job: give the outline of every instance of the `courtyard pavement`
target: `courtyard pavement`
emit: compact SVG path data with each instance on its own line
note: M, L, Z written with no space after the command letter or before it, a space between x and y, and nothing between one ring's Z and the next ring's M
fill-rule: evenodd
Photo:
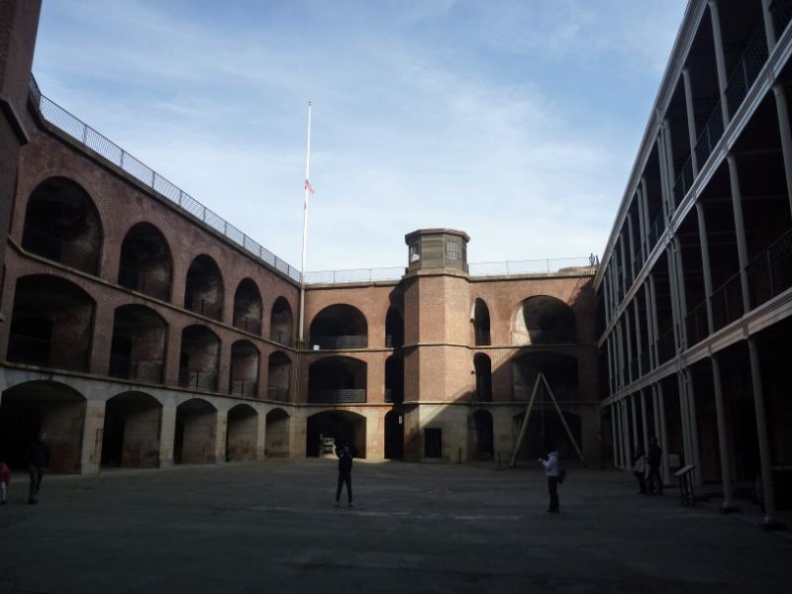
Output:
M561 514L548 514L544 476L537 467L498 470L492 465L457 465L356 462L353 474L355 508L333 507L336 473L334 459L174 467L170 469L106 471L97 476L46 476L39 506L26 504L27 476L17 472L12 478L8 504L0 507L0 592L19 594L172 594L461 592L648 593L784 593L792 591L792 538L789 533L760 530L758 511L746 508L741 514L720 514L716 502L684 508L670 487L662 497L639 496L630 474L572 467L566 483L561 486Z

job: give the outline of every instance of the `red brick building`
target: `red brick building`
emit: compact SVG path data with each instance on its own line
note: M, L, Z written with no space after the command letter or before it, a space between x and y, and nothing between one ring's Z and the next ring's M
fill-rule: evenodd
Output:
M593 270L587 267L551 272L484 277L469 274L465 233L447 229L420 230L406 235L408 263L401 278L382 282L310 283L305 286L304 337L299 341L300 274L121 149L45 98L28 76L38 11L26 12L22 2L2 2L2 18L27 18L10 33L26 51L0 54L1 72L13 71L17 99L6 120L2 140L3 170L13 173L13 186L4 174L2 190L10 214L0 306L6 320L0 327L0 449L12 464L22 464L26 445L39 429L46 430L54 452L54 471L89 473L106 466L155 467L172 464L322 455L320 439L350 440L364 458L464 462L502 456L504 464L514 454L529 401L537 394L518 457L534 458L548 446L558 447L565 457L601 458Z

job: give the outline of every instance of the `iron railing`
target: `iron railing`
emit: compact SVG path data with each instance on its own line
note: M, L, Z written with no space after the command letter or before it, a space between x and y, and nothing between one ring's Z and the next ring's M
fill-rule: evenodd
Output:
M323 390L313 390L308 393L308 402L316 404L339 404L362 403L366 403L366 389L325 389Z
M403 403L404 399L403 389L399 388L385 388L385 392L384 397L386 403Z
M111 354L110 361L109 371L108 375L112 377L161 384L163 380L163 376L164 360L137 360L127 356Z
M200 389L208 391L217 391L217 371L191 371L184 368L180 368L179 379L179 386L187 388Z
M777 240L764 252L749 263L746 269L749 285L749 291L751 302L751 306L755 308L771 299L782 292L792 287L792 230L787 233Z
M262 329L262 324L260 321L253 318L245 317L235 317L234 322L234 327L241 329L252 334L261 335Z
M706 301L699 304L687 314L685 321L687 340L687 346L690 347L705 339L709 334L709 326Z
M763 23L753 33L740 60L730 76L725 93L730 117L733 117L741 105L762 69L768 58L767 41Z
M717 289L713 293L711 299L712 303L714 331L719 330L734 321L740 318L744 314L745 310L743 303L740 273L738 272Z
M230 391L231 395L238 396L243 396L253 398L257 397L258 383L256 380L232 380L231 382Z
M788 0L773 0L770 6L770 10L772 15L776 37L779 38L783 33L792 19L792 1Z
M289 396L290 392L288 386L267 386L267 398L270 400L280 402L289 402Z
M41 257L90 274L95 274L99 255L97 251L86 249L70 241L66 241L33 226L25 226L23 234L23 248Z
M285 346L293 346L293 340L292 335L290 331L273 330L274 329L270 331L270 340L271 340Z
M341 350L363 348L367 348L368 344L366 335L341 335L339 336L311 336L309 344L310 348L314 350L323 350L327 349L334 350Z
M149 275L137 269L122 265L119 269L119 276L118 281L119 285L131 290L139 292L162 301L168 301L170 290L170 284L161 280L153 278Z
M724 132L723 118L720 105L718 100L709 118L697 140L695 148L696 159L700 170L701 170L721 138Z
M161 197L166 199L218 232L243 249L294 280L301 281L301 272L276 256L255 241L147 166L101 134L43 95L31 74L30 86L31 97L45 120L87 148L95 152L148 187Z

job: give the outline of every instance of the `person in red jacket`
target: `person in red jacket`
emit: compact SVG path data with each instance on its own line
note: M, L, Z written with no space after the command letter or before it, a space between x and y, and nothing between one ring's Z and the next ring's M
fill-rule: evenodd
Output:
M4 459L0 459L0 504L7 504L7 488L11 477L9 468L6 463Z

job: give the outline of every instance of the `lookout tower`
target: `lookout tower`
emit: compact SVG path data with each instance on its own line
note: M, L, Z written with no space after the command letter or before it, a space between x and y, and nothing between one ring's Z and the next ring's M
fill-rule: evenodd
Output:
M452 274L456 273L467 275L468 271L467 256L467 244L470 238L465 232L441 228L433 229L417 230L405 236L405 240L408 246L408 264L407 275L429 271L435 273L441 271Z

